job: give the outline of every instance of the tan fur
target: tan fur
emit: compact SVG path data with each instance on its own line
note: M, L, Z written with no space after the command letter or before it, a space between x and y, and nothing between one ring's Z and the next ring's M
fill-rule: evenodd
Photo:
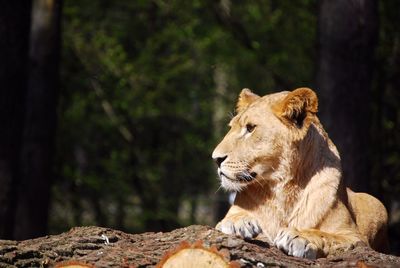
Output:
M352 247L358 243L364 243L379 251L387 251L386 225L388 216L383 205L375 198L367 194L353 192L343 186L340 157L336 148L324 130L316 115L318 108L318 99L313 90L306 88L302 88L289 92L282 92L259 97L247 89L243 90L239 97L237 108L238 113L230 122L231 129L212 153L220 166L218 170L222 186L228 190L237 192L235 202L217 228L225 232L250 237L257 235L293 255L307 257L324 256ZM288 247L296 247L301 248L292 254Z

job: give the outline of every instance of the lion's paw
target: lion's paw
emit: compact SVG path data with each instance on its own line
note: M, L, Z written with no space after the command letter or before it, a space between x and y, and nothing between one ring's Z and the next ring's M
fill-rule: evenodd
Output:
M222 221L217 224L216 229L226 234L234 234L234 235L248 239L256 237L256 236L262 232L262 230L257 221L258 220L256 220L252 218L246 217L238 220L234 221L227 219L222 220Z
M299 232L294 229L288 228L280 230L274 242L275 246L289 255L299 257L311 259L316 259L318 250L317 246L309 241L304 237L302 237L300 232Z

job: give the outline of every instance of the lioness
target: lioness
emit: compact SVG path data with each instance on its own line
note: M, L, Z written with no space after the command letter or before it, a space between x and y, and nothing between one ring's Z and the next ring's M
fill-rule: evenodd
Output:
M386 251L387 247L386 225L387 221L387 212L382 203L375 198L365 193L356 193L345 187L342 182L341 161L337 149L324 130L317 116L318 100L315 92L308 88L300 88L290 92L281 92L260 97L246 88L241 91L237 105L237 114L230 122L230 129L222 141L215 149L212 155L218 166L218 172L223 188L237 193L234 203L223 220L215 227L222 232L248 238L259 237L290 255L309 258L323 257L352 247L359 243L366 244L379 251Z

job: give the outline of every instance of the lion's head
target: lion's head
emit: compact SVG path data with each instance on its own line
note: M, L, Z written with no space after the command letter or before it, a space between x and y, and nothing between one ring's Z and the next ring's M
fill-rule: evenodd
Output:
M239 191L251 184L256 183L263 184L269 181L283 179L282 170L289 169L288 165L292 165L291 160L291 155L295 154L298 142L304 138L312 124L320 124L315 114L319 108L316 94L310 88L300 88L290 92L281 92L261 97L253 93L248 89L242 89L237 105L237 115L229 122L230 130L215 149L212 156L218 166L218 171L222 187L231 191Z

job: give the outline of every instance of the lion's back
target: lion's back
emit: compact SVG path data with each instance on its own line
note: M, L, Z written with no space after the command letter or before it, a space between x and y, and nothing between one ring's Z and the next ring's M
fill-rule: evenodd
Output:
M388 243L387 233L387 229L388 215L386 209L382 203L377 199L369 194L363 193L357 193L347 189L349 200L353 214L354 214L356 223L359 231L362 235L366 236L368 240L371 247L376 250L380 252L388 252L389 248Z

